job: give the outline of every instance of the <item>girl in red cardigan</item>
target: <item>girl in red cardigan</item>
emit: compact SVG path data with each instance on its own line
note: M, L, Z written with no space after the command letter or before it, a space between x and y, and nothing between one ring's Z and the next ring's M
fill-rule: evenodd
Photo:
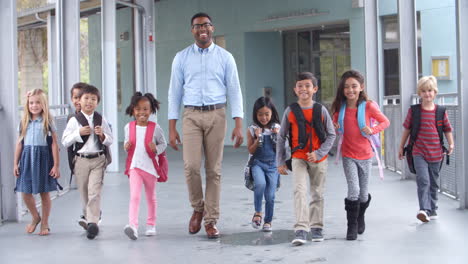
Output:
M125 131L124 150L128 152L125 174L129 176L130 192L129 215L129 224L125 226L124 232L130 239L135 240L138 238L138 215L142 184L144 185L146 194L148 213L145 235L152 236L156 234L156 227L155 229L157 203L155 189L159 177L155 163L154 154L160 155L165 151L167 144L162 130L160 126L153 122L149 121L150 114L155 114L159 107L159 103L150 92L143 95L137 91L132 98L131 103L126 110L126 114L133 116L136 120L127 124L124 129Z
M337 91L337 94L332 106L334 124L340 135L342 142L341 146L343 167L348 187L348 193L345 199L345 209L347 213L348 226L346 240L357 240L357 234L363 234L365 230L364 214L370 203L371 197L368 191L368 184L374 153L372 144L374 144L371 135L378 134L390 125L388 118L381 112L377 104L368 99L365 91L364 78L362 74L354 70L349 70L342 75ZM371 123L371 119L377 121L378 125L374 126Z

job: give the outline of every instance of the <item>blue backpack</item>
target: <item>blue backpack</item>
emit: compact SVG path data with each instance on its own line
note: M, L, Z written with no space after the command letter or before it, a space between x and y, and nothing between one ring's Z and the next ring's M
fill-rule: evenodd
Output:
M377 148L381 148L380 133L369 135L365 134L361 129L367 126L366 121L366 109L367 101L362 101L358 106L358 114L357 112L358 125L361 131L362 136L368 139L376 156L375 156L377 160L379 169L380 178L384 179L383 178L383 167L379 157ZM336 159L336 164L340 156L341 147L343 139L344 127L344 120L346 109L346 102L343 102L341 106L338 118L339 127L337 131L339 135L338 148ZM369 122L371 128L377 125L378 122L373 118L370 118ZM378 106L376 102L370 101L370 103L374 103Z

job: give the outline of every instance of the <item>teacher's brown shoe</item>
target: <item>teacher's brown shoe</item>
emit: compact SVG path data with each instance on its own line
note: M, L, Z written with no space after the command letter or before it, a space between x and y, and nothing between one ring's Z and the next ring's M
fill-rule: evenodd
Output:
M201 225L203 217L203 212L200 212L194 211L190 220L189 225L189 233L191 234L195 234L199 232L201 228Z
M205 229L207 234L207 237L210 239L214 239L219 238L220 235L218 230L215 224L211 223L205 225Z

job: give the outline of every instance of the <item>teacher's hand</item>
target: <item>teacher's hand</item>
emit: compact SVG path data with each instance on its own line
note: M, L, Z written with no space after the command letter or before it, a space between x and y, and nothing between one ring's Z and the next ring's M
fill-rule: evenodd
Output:
M171 147L175 150L178 150L178 144L181 144L181 142L179 134L175 128L174 130L170 130L169 135L169 143Z
M242 128L237 127L233 129L231 140L235 141L234 148L238 148L243 142L243 139Z

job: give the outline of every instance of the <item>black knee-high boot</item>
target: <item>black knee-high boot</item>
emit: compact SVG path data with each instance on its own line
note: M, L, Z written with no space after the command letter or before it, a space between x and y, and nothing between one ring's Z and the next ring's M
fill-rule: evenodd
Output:
M366 210L369 206L371 200L371 196L372 195L368 194L368 198L367 202L361 202L360 204L360 208L358 218L358 234L363 234L365 230L365 214Z
M349 240L355 240L357 239L358 227L358 223L357 219L358 219L360 203L359 200L353 201L349 200L345 198L345 209L347 213L347 232L346 239Z

